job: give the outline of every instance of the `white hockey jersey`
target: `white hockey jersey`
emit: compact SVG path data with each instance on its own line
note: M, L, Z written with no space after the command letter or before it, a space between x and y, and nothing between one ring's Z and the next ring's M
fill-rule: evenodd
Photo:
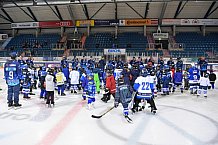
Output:
M152 93L150 85L151 81L151 78L149 77L143 77L142 76L138 77L135 81L135 84L139 84L139 86L138 90L137 90L139 94L151 94Z
M121 76L120 75L123 70L124 69L116 69L115 68L114 73L115 80L119 80L117 79Z
M209 78L201 77L199 81L201 87L202 86L210 86L210 83Z
M72 71L71 71L69 76L71 80L71 84L75 84L73 85L79 84L80 75L78 71L74 70Z
M54 80L55 79L54 76L47 74L49 75L46 75L45 79L46 87L46 91L54 91L54 85L55 87Z

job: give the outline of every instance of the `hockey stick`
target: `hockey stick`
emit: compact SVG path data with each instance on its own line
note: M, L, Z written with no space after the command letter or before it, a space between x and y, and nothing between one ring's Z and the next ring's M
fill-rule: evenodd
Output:
M137 92L133 92L132 97L132 99L129 105L129 109L132 109L133 108L134 100L136 93Z
M115 108L114 106L112 107L105 112L101 115L97 116L98 115L93 115L90 117L94 118L98 118L98 119L102 117L109 112Z

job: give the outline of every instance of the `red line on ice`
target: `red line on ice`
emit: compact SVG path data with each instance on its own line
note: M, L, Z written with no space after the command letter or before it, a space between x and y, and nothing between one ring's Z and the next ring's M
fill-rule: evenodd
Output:
M36 144L39 145L51 145L55 142L58 137L64 130L75 117L78 112L82 109L83 105L86 102L82 101L80 102L78 102L64 117L49 131L39 143Z

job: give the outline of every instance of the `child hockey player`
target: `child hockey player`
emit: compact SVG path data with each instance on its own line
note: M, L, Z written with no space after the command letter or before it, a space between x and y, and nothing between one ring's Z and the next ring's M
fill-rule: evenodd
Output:
M118 86L116 90L115 100L114 107L117 108L120 102L122 104L124 111L123 109L123 114L126 119L129 123L132 123L132 121L129 117L128 105L131 101L132 99L132 95L130 91L131 89L132 88L128 85L124 84L124 80L123 77L120 77L118 80Z
M88 81L85 87L86 87L86 91L87 89L86 93L88 100L87 104L88 102L88 109L90 110L92 106L94 109L95 95L96 89L95 85L94 78L93 74L88 74L87 78L88 80Z
M57 71L56 76L55 74L56 80L56 84L58 88L58 95L65 96L67 95L64 93L65 88L64 83L66 80L66 78L64 74L61 70L61 68L58 68Z
M174 80L173 92L175 92L176 87L179 86L180 86L181 93L183 93L183 87L182 83L183 79L183 76L181 68L178 68L175 74L174 73L174 77L173 82Z
M72 67L72 71L70 73L69 77L71 80L71 93L76 93L74 94L78 93L76 91L78 87L77 87L79 84L80 73L77 71L76 67Z
M194 66L194 64L192 64L192 66L188 71L189 75L188 76L190 88L190 93L193 94L197 94L198 84L198 82L200 78L200 74L199 69Z
M169 89L170 85L169 87L170 84L169 84L171 80L171 79L167 73L168 72L164 71L162 77L162 90L163 94L161 95L169 95Z
M213 70L212 70L211 69L209 76L210 83L213 90L215 88L214 85L215 87L216 75L217 74L213 73Z
M99 95L100 91L100 84L101 86L99 76L98 74L99 70L98 68L94 68L93 70L94 76L94 80L96 87L96 91Z
M202 91L203 91L204 97L207 98L207 90L209 85L210 87L210 82L208 77L210 76L206 73L205 75L204 73L204 77L201 77L199 81L200 86L198 92L197 97L199 97L200 96Z
M153 88L151 89L152 91L153 97L157 97L157 87L156 89L157 82L157 78L154 71L152 70L150 73L150 83L154 84L153 85Z
M86 88L88 81L86 72L83 68L82 71L82 75L80 79L82 86L83 92L82 96L84 101L85 99L86 101L86 96L87 88Z
M48 73L45 78L46 90L46 97L47 99L46 104L48 104L48 108L49 106L50 108L52 103L54 107L54 93L55 87L54 89L55 83L55 79L53 70L50 68L49 67Z
M30 99L30 97L28 96L30 92L31 82L31 75L28 70L28 66L27 65L23 67L22 71L21 84L22 88L23 98L28 99Z
M133 108L132 110L134 114L135 111L142 110L145 108L144 104L145 106L145 101L147 101L151 106L151 112L155 114L157 109L155 105L155 103L152 96L152 91L154 84L150 83L150 80L151 78L147 76L147 72L143 70L139 77L136 80L134 84L134 89L137 93L134 105L133 104ZM140 101L144 105L139 106Z
M104 102L107 103L108 100L109 102L111 95L114 97L115 97L116 87L116 83L113 75L111 71L109 69L106 73L106 84L105 93L104 93L102 98L100 99Z
M46 67L45 66L42 66L42 68L40 72L39 73L39 82L41 91L40 94L40 99L47 97L46 96L45 80L46 74L47 76Z

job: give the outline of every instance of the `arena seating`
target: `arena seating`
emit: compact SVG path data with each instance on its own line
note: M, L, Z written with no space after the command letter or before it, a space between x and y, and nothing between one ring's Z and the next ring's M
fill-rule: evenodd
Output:
M204 36L202 34L195 32L181 32L177 34L175 38L177 43L184 43L184 51L171 51L170 54L175 57L179 57L177 56L184 57L193 57L206 56L207 58L207 53L205 52L211 52L214 48L214 50L218 49L218 33L211 33Z
M117 39L115 39L114 35L113 35L110 33L102 33L90 34L89 38L88 36L85 43L85 48L87 48L87 52L94 52L92 53L99 52L103 52L103 49L106 48L125 48L128 54L129 53L137 53L140 55L143 53L145 53L149 55L153 53L158 52L161 56L163 51L153 50L146 51L147 43L148 45L147 39L142 33L132 32L126 32L124 33L119 33L117 37Z

